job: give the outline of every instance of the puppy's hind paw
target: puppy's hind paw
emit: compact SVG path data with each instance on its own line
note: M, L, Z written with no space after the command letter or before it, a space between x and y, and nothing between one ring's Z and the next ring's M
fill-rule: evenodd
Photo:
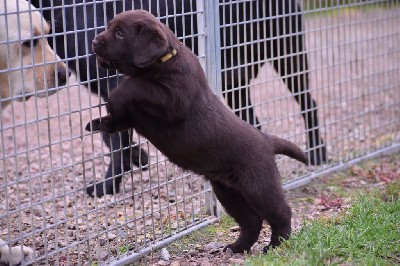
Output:
M223 252L226 252L228 254L236 253L240 253L242 254L246 252L246 253L250 253L251 251L251 247L246 247L233 243L228 245L223 248Z
M90 132L99 131L100 127L100 118L96 118L98 119L95 119L88 123L87 124L85 127L85 130Z
M227 255L232 256L234 253L232 249L228 247L226 247L223 249L223 253L224 251Z

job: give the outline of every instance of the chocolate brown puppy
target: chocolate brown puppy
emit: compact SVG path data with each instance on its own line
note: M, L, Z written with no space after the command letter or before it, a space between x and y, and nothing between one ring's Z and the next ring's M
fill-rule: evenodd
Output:
M182 45L173 33L163 24L157 21L155 17L146 11L134 10L119 14L110 22L107 30L96 36L93 42L93 48L100 66L109 69L117 69L125 74L126 78L111 93L107 105L110 114L92 121L86 126L87 130L98 130L109 133L132 128L149 140L174 163L183 168L199 174L210 180L217 197L227 211L238 223L241 229L240 236L234 243L227 246L235 253L249 251L259 236L263 220L268 222L272 230L271 243L263 250L280 245L281 240L289 238L291 231L291 210L285 200L275 159L275 154L284 154L307 164L307 156L293 143L261 132L236 116L210 90L206 78L197 58L189 49Z

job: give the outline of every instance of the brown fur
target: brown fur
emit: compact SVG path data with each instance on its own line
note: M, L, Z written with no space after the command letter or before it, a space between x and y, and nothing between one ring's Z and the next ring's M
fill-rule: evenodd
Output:
M271 135L265 134L238 118L216 97L208 87L206 78L196 56L179 42L175 35L163 24L157 21L154 16L145 11L134 10L119 14L110 22L108 30L98 35L93 42L93 48L101 67L117 69L126 75L126 79L110 93L108 105L110 115L94 120L86 126L87 130L98 130L110 133L131 128L147 138L174 163L181 167L202 175L210 180L217 197L227 211L239 224L241 228L240 236L234 243L226 246L234 252L248 251L257 239L264 219L269 223L272 230L271 243L265 248L278 246L282 239L287 239L291 232L291 210L285 200L274 156L278 153L285 154L307 164L307 156L295 144ZM164 63L159 60L162 56L170 53L175 48L178 54Z

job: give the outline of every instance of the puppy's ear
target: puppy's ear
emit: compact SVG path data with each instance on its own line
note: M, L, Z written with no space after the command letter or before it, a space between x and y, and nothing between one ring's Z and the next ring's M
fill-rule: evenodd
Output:
M133 61L135 65L142 68L146 67L150 65L165 54L168 47L168 43L166 35L160 25L156 24L151 25L142 25L133 47Z

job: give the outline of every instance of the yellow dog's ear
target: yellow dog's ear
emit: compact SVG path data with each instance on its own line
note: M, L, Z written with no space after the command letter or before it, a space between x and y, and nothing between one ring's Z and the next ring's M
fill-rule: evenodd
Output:
M168 46L167 36L158 22L153 21L148 24L142 24L138 30L138 34L134 42L133 49L133 63L138 67L143 68L148 66L152 64L166 53Z

